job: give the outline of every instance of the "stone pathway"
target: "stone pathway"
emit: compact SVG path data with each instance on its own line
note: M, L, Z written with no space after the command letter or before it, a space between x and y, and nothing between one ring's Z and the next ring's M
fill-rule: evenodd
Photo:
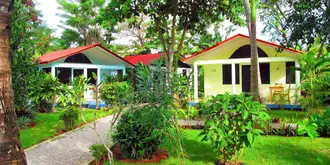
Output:
M28 165L77 165L86 164L93 159L89 152L89 148L92 144L101 143L93 130L86 126L82 127L62 135L52 140L46 141L35 146L28 148L25 152L27 157ZM103 134L104 138L106 137L109 127L110 123L109 122L112 116L108 116L97 121L97 131Z

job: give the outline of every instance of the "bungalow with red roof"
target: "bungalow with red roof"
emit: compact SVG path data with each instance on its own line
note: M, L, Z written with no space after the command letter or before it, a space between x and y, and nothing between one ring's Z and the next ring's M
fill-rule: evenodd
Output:
M68 83L75 77L82 75L90 79L90 83L94 84L98 84L104 80L106 76L115 75L126 74L126 68L134 68L135 65L117 55L104 47L100 44L93 44L91 45L78 47L64 50L60 50L48 53L39 57L39 63L38 68L42 69L47 73L51 73L53 77L57 77L62 83ZM86 93L84 97L88 100L93 100L92 97L91 91ZM97 81L91 77L93 72L97 74Z
M206 97L214 95L227 93L238 94L243 92L250 93L250 60L250 43L249 36L238 34L234 36L214 45L183 60L187 64L193 65L194 73L194 99L198 101L198 66L204 66L204 92ZM288 48L282 48L281 51L278 51L281 46L276 44L258 39L257 42L259 59L259 63L261 79L264 99L270 103L274 102L274 95L279 94L286 98L289 103L296 102L299 94L297 90L300 85L300 72L289 69L291 67L298 66L298 56L302 52Z
M141 63L144 65L149 65L156 61L161 59L162 55L161 51L160 53L147 54L137 55L132 55L124 57L124 59L135 65ZM191 67L187 64L182 62L183 59L185 59L185 57L181 55L181 60L178 61L177 66L178 66L177 70L177 74L182 74L188 76L192 71Z

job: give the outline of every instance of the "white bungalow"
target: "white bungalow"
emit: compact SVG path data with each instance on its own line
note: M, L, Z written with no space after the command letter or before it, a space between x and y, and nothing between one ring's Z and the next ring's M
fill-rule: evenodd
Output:
M240 34L238 34L213 46L195 54L183 60L183 62L194 66L194 97L197 102L198 96L198 82L197 73L198 66L204 66L204 92L206 97L218 94L230 93L234 94L238 94L242 92L250 92L250 41L248 36ZM292 72L289 67L299 66L298 60L298 56L302 52L288 48L284 48L280 51L277 50L282 46L276 44L258 39L257 42L259 58L259 62L264 99L269 103L275 102L271 99L274 93L280 91L283 95L287 93L290 95L288 100L289 104L298 101L291 96L298 95L300 93L293 91L300 86L300 71Z
M82 75L90 79L90 83L94 84L98 84L104 80L107 75L126 75L126 68L134 68L135 66L126 60L102 46L101 44L93 44L91 45L85 46L63 50L54 51L41 56L39 59L39 63L38 68L42 69L47 73L51 73L53 77L57 77L62 83L68 83L75 77ZM93 101L92 96L90 91L85 94L86 101ZM97 76L97 83L92 77L93 71Z

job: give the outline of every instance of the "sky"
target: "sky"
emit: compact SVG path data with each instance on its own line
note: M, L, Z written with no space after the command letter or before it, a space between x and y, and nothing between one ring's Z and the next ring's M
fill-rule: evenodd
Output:
M57 26L61 24L60 23L61 18L59 16L55 15L60 12L58 9L59 6L56 0L36 0L38 4L37 4L36 8L41 11L43 16L42 20L44 20L49 27L55 30L54 35L56 36L60 36L62 29ZM261 32L264 26L261 22L257 23L257 38L260 39L268 41L270 39L269 36L263 35L262 36ZM246 27L241 27L236 30L237 31L232 32L229 36L230 37L238 33L248 35L248 31ZM119 38L113 43L128 45L131 43L129 39L125 38Z

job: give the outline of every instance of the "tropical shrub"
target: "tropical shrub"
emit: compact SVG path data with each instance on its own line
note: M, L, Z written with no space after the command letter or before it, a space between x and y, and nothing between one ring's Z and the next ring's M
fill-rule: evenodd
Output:
M59 89L58 93L57 98L58 107L62 107L63 108L67 106L68 105L72 104L73 100L72 96L71 98L73 91L71 89L70 84L62 84Z
M32 120L34 119L36 115L33 105L29 104L25 104L22 108L21 106L20 109L17 109L16 112L17 117L21 117L24 116L31 119Z
M12 17L10 43L10 60L11 73L12 79L11 79L14 96L14 103L16 110L20 109L30 102L27 96L29 92L29 86L31 82L29 80L37 70L36 65L36 61L34 57L32 57L36 54L37 42L41 42L40 38L45 34L39 30L42 25L41 20L32 19L40 17L40 12L36 10L34 5L29 5L22 3L22 0L17 0L19 1L14 1L14 8L12 12Z
M210 141L214 148L222 158L221 160L224 164L231 163L238 160L239 153L246 147L250 147L254 143L255 139L264 132L256 127L264 127L266 123L270 121L270 117L265 106L259 103L252 100L252 97L247 97L243 94L237 95L231 95L227 93L226 94L214 96L208 101L204 111L205 113L206 120L204 128L200 135L203 137L202 141Z
M67 110L64 110L59 117L59 119L63 121L65 128L65 130L71 130L75 125L75 121L78 120L79 116L79 110L74 107L68 107Z
M81 107L82 103L85 101L84 97L84 93L87 91L88 87L88 83L89 79L87 79L83 76L85 75L81 75L77 77L76 77L72 80L71 84L70 84L72 88L70 89L71 93L71 95L68 99L70 105L78 107Z
M124 81L122 82L103 82L100 87L100 95L101 99L105 101L107 105L108 104L113 104L114 106L121 105L125 104L131 96L133 91L133 90L130 84Z
M172 83L173 88L172 89L176 94L179 106L177 106L184 109L188 108L189 104L190 99L191 101L192 95L192 90L191 85L192 85L191 81L192 79L191 75L185 76L187 75L182 75L174 73L173 76L173 85Z
M122 75L110 76L106 75L104 81L105 82L129 82L130 79L128 75Z
M318 127L316 123L315 124L316 116L312 115L311 114L310 119L306 118L301 121L298 121L298 135L307 135L312 138L315 138L319 136L319 133L317 131Z
M176 117L177 111L176 109L174 95L176 91L175 82L175 76L173 76L173 73L167 73L163 68L163 63L161 60L156 62L151 66L138 65L136 68L136 89L134 95L134 105L138 105L137 109L142 106L143 108L141 118L139 118L143 124L146 124L158 129L154 129L154 134L162 135L166 140L171 148L171 151L174 151L180 158L184 158L185 154L182 145L182 139L184 135L184 131L182 129L178 124ZM183 160L180 159L182 164ZM172 76L172 79L169 78Z
M319 132L320 136L326 137L330 137L330 110L328 109L329 110L325 110L323 114L320 114L316 116L316 120L315 123L316 123L318 127L317 131Z
M18 117L17 123L18 123L19 128L24 129L24 128L28 128L30 123L32 122L32 119L26 116L20 116L22 117Z
M164 137L158 130L159 125L153 125L148 123L142 122L141 118L147 117L145 112L142 112L146 109L142 108L142 109L135 110L124 113L121 117L117 126L116 125L116 130L113 135L113 139L119 144L122 156L125 158L134 159L146 158L150 158L158 149L161 142Z
M38 72L34 77L30 79L31 83L29 87L29 93L28 95L31 100L38 108L40 112L50 112L54 106L56 100L56 96L58 93L61 84L57 78L53 78L52 75L43 73L44 72Z
M304 95L304 96L300 101L302 105L305 109L312 110L321 106L329 99L329 94L328 90L330 89L329 77L329 73L330 69L328 67L330 64L330 53L326 50L322 50L320 58L316 58L319 51L320 45L315 44L310 48L308 52L300 56L299 62L301 67L294 69L301 71L302 78L301 85L301 89Z
M196 117L199 117L199 110L194 107L190 106L189 106L187 110L185 109L179 109L178 112L178 116L180 119L184 119L191 120Z
M330 137L330 110L325 110L323 114L319 114L311 115L310 117L298 122L299 125L298 132L301 135L307 135L313 138L315 138L319 136L326 137Z
M93 144L93 145L89 147L89 151L91 154L95 159L97 163L95 164L100 164L98 162L100 161L98 160L104 159L108 152L106 148L105 148L103 144Z

